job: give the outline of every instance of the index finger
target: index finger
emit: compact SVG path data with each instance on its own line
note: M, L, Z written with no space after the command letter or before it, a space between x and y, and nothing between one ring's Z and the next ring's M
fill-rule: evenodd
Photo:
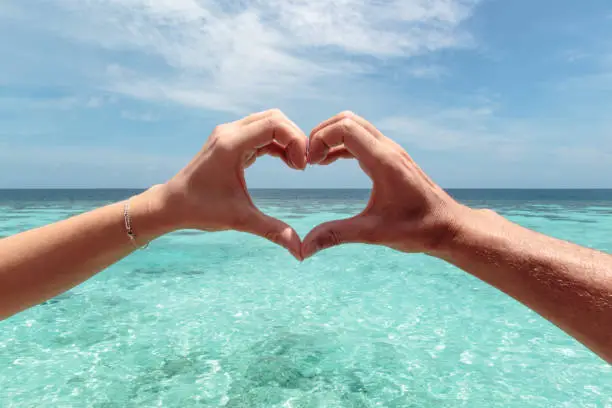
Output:
M241 128L238 132L237 143L240 150L255 150L276 142L287 151L287 156L298 170L306 167L307 136L292 122L283 115L273 115L264 117Z
M323 128L347 118L353 119L354 121L358 123L371 133L375 137L379 139L386 138L375 126L365 119L351 111L343 111L335 116L321 123L311 131L311 136Z
M287 120L291 124L298 130L300 130L298 126L292 121L279 109L275 108L276 109L270 109L265 111L259 112L252 114L234 122L233 123L239 126L245 126L265 118L274 117L281 117Z
M380 160L382 153L380 140L374 135L351 117L346 117L337 121L333 122L322 128L312 135L310 139L309 155L310 163L316 164L325 160L330 149L334 147L343 145L355 158L367 168L371 168L374 164Z

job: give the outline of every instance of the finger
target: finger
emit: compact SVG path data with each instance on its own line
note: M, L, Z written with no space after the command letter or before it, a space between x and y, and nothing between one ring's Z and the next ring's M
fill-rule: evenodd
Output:
M325 158L325 159L318 163L320 165L328 165L334 162L339 159L351 159L355 158L352 153L342 146L343 147L337 147L330 149Z
M331 149L338 146L343 146L367 168L371 168L382 156L380 141L352 118L344 118L323 128L311 136L308 157L310 164L317 164L325 160Z
M279 116L272 116L261 119L246 126L240 130L237 142L241 151L254 150L264 147L274 142L285 148L287 152L287 157L296 169L304 169L306 166L307 139L304 133L287 119Z
M256 158L261 156L268 155L282 159L288 167L295 169L296 167L291 162L288 157L286 149L279 145L275 142L272 143L257 150L254 156L253 163Z
M243 126L253 123L257 121L275 116L283 118L293 126L294 126L297 131L301 132L301 129L279 109L271 109L264 111L252 114L242 119L233 123Z
M304 259L312 256L319 251L339 245L347 243L375 243L374 234L374 229L375 225L373 219L362 215L357 216L349 219L333 221L322 224L313 229L304 239L302 246L302 255Z
M281 113L280 110L274 109L270 109L263 111L254 113L234 122L234 124L236 124L241 126L245 126L249 124L259 120L277 113Z
M323 122L313 129L311 133L311 136L323 128L340 121L346 118L350 118L354 120L361 125L367 130L372 133L375 137L381 139L385 137L375 126L365 119L351 111L344 111Z
M296 231L287 224L275 218L269 216L254 208L252 216L248 218L248 223L240 230L257 235L269 240L272 242L285 248L297 259L301 261L303 260L301 253L301 241L299 236Z
M247 168L254 164L257 158L257 153L255 152L251 152L249 155L248 154L244 160L244 163L243 168Z

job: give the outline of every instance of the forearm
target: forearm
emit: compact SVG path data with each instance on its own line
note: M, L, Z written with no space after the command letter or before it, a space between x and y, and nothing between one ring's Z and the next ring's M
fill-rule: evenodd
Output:
M182 228L216 231L235 230L259 235L287 248L296 258L302 259L300 241L296 232L284 222L266 215L256 208L246 189L244 169L254 163L257 157L266 154L280 157L293 168L304 169L307 162L307 138L299 128L277 109L254 114L234 122L218 126L202 149L189 164L164 185L156 186L130 200L132 224L139 244L143 245L161 235ZM77 285L101 270L129 254L135 249L127 234L124 219L124 204L118 203L51 225L0 240L0 320L21 310L50 298Z
M131 253L135 249L126 232L124 221L124 203L117 203L56 223L0 240L0 320L55 296L79 284L108 266ZM164 221L163 203L155 188L130 199L130 214L134 230L137 234L138 244L142 245L170 230L168 223Z
M513 224L493 212L469 210L465 225L447 245L435 254L517 299L573 336L608 361L612 363L612 256L549 237Z

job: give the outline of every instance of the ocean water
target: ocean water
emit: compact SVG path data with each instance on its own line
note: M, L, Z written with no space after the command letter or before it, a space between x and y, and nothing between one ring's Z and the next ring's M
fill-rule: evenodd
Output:
M0 407L187 407L546 407L612 407L612 367L530 310L467 274L440 261L420 255L406 255L383 248L354 245L328 250L301 264L273 244L244 234L185 231L165 236L69 292L0 323ZM612 252L612 191L459 190L450 193L474 207L490 207L522 225L593 248ZM65 191L22 191L0 191L0 236L6 236L128 197L135 192L121 190ZM320 222L356 214L367 203L368 191L285 191L264 190L252 192L259 207L291 224L302 236Z

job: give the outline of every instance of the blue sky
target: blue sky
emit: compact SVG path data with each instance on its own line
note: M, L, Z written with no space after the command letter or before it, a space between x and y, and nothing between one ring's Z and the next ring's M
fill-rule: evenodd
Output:
M279 107L306 131L336 112L349 109L361 114L403 145L421 166L443 187L612 187L612 4L607 0L530 0L93 0L20 1L4 0L0 6L0 187L144 187L167 180L197 152L214 126L269 107ZM277 159L262 159L246 174L250 187L368 187L369 181L354 162L346 161L327 168L309 168L305 173L285 169Z

